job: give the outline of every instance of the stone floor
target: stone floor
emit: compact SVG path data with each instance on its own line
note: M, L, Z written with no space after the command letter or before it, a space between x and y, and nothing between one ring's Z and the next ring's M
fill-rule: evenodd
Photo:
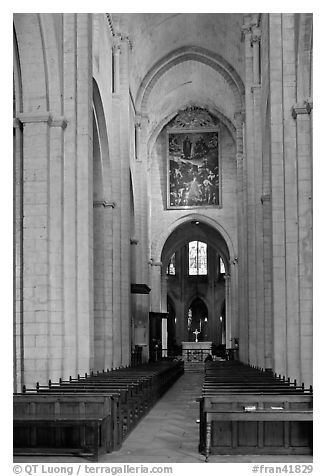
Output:
M120 450L101 457L99 463L204 463L204 456L198 453L199 425L195 422L199 417L199 405L196 401L196 397L200 396L203 374L189 372L184 374L141 421L124 442ZM211 455L209 463L250 463L254 462L287 463L301 463L312 462L312 456L293 456L253 455L239 456L233 455L227 456ZM85 462L85 459L77 457L33 457L33 462L60 462L64 463L79 462ZM26 462L27 458L15 457L14 462Z

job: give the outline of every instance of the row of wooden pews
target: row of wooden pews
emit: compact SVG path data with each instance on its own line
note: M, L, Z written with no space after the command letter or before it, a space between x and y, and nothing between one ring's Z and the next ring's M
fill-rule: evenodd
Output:
M97 461L101 453L118 450L122 442L139 421L172 384L184 373L182 361L163 361L138 366L87 374L65 381L61 379L57 382L49 381L47 386L37 384L35 388L28 389L24 387L22 393L14 394L13 414L14 428L14 455L81 455Z
M302 385L298 386L296 381L279 377L271 371L257 368L234 361L206 362L205 367L205 376L200 401L200 434L199 451L205 454L207 462L210 454L312 454L312 426L313 404L312 386L308 390Z

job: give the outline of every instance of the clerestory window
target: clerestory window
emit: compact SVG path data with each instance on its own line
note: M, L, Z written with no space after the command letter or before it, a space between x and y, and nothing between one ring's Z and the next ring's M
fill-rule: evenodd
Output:
M189 272L189 275L207 275L207 244L199 241L193 241L189 243L188 247L189 253L189 264L188 268Z

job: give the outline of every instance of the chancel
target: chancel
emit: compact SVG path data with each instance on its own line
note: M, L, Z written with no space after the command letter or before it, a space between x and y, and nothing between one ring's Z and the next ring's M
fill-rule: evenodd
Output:
M14 179L14 453L16 458L71 456L104 462L144 461L156 462L231 461L255 455L307 455L312 453L312 130L313 118L312 85L312 13L14 13L13 161Z

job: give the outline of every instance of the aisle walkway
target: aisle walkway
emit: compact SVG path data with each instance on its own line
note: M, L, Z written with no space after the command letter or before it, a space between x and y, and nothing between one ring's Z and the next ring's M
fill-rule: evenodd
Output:
M198 445L199 425L195 422L199 417L199 404L195 399L200 396L203 374L191 373L186 373L179 379L129 435L119 451L101 457L100 462L173 462L179 463L184 462L202 462L205 458L198 453Z

